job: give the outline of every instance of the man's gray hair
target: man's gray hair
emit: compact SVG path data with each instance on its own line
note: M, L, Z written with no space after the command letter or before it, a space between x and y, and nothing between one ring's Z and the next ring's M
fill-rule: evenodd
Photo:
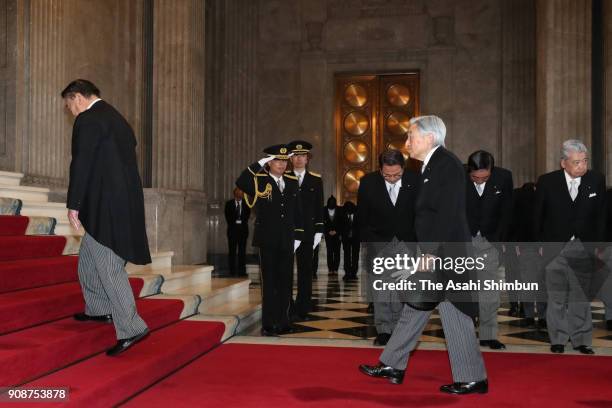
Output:
M410 120L410 124L416 125L420 132L425 133L429 133L433 134L434 138L434 146L445 146L446 127L442 119L437 116L433 115L427 115L425 116L420 116L414 117Z
M563 142L561 152L561 159L564 160L568 159L570 153L574 152L581 153L586 153L589 151L584 144L580 140L574 139L570 139Z

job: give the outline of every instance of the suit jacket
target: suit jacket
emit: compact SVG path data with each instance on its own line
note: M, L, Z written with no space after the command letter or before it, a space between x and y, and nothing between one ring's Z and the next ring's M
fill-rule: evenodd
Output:
M440 145L433 153L419 180L419 193L415 207L415 227L417 239L422 252L432 254L441 257L464 257L470 255L471 238L466 213L466 181L464 167L457 157ZM470 316L478 316L478 304L475 298L468 299L467 292L459 292L457 296L453 293L447 291L447 297L459 310ZM475 275L469 272L459 274L452 271L445 270L436 273L437 279L445 283L450 279L454 281L466 281Z
M353 213L353 219L350 218L350 214L345 211L341 211L339 219L339 230L341 239L346 242L360 242L360 226L357 212Z
M584 242L603 242L605 238L606 219L605 178L599 173L590 169L582 178L576 199L572 202L563 169L542 175L538 178L534 207L534 237L540 242L567 242L574 236Z
M394 237L401 241L415 241L414 221L415 215L415 202L417 198L418 175L406 170L402 177L402 185L399 191L395 207L392 203L383 177L379 171L374 171L361 178L358 192L357 217L359 224L359 234L362 242L391 242Z
M238 219L236 208L236 203L235 199L231 199L226 202L224 212L227 225L227 231L228 235L233 235L248 236L248 221L250 217L250 209L243 198L241 205L241 209L240 216ZM236 225L236 220L240 219L241 223Z
M518 242L534 242L533 227L534 223L533 218L534 213L535 191L531 190L525 190L521 188L514 189L513 200L512 221L508 240Z
M235 183L245 194L246 204L255 207L256 216L253 240L253 246L259 247L293 251L294 240L303 240L303 219L297 179L290 175L283 175L285 186L282 194L274 179L256 162L243 171Z
M304 241L311 243L314 241L314 233L324 233L323 212L323 183L320 175L306 170L301 186L299 188L302 211L304 232L303 237ZM293 171L285 173L295 176Z
M607 217L607 221L606 226L607 224L606 233L606 242L611 243L612 241L612 188L611 188L606 191L606 195Z
M328 236L330 231L335 231L338 235L340 232L340 224L342 213L342 209L340 206L336 206L334 215L333 220L329 215L328 208L323 206L322 212L323 216L324 230L325 235Z
M79 211L79 218L86 232L103 245L111 249L124 260L137 264L146 264L151 262L145 223L144 201L142 184L138 171L136 155L136 141L131 127L121 114L105 101L100 100L89 109L79 114L74 123L72 137L72 160L70 166L70 179L67 198L67 208Z
M512 202L513 188L512 173L508 170L498 167L494 167L491 172L490 178L486 183L482 196L479 196L468 172L466 180L467 216L471 235L476 236L479 231L489 242L505 241L508 237L512 211Z

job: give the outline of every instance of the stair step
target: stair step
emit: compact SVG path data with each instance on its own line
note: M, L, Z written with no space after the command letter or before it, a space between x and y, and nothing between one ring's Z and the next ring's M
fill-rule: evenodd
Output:
M84 234L84 230L85 229L81 228L77 231L72 227L70 223L66 220L66 221L60 223L58 222L55 227L54 231L55 235L69 236L70 235L81 236Z
M148 387L219 344L224 328L223 324L213 322L181 321L154 332L127 353L118 358L110 358L105 355L99 355L27 384L26 387L64 387L70 385L69 400L61 406L96 407L115 406Z
M130 263L127 264L126 269L129 274L159 273L157 271L160 269L167 269L172 267L172 259L175 252L169 251L163 252L151 253L152 263L147 265L137 265Z
M82 238L82 236L76 235L70 235L68 236L64 236L62 237L66 239L66 244L63 251L62 255L78 255L80 249L80 245Z
M24 174L22 173L0 171L0 186L16 186L20 185L21 180L24 176Z
M0 370L0 384L15 386L68 365L109 348L116 342L114 325L94 322L77 322L71 317L63 319L6 335L0 337L0 366L11 368L6 370ZM150 330L154 330L178 320L184 307L181 301L165 300L139 299L136 303L139 314L146 322Z
M71 282L62 284L0 294L0 334L3 334L59 319L84 310L84 303L79 282ZM131 278L130 283L135 297L141 291L143 280Z
M69 282L74 282L78 280L77 265L78 267L78 257L70 256L59 256L50 258L30 259L0 262L0 293L5 293L14 291L47 286Z
M248 295L250 280L238 278L212 278L210 285L199 285L172 291L171 294L177 294L181 295L188 294L196 294L200 296L203 304L213 306L223 304Z
M191 266L186 265L182 266L174 266L170 268L154 270L156 273L160 274L165 278L161 289L163 293L167 293L192 286L210 285L213 267L208 265L200 266Z
M66 203L44 202L33 200L23 200L23 203L20 214L26 216L46 216L56 218L59 224L60 222L68 221Z
M56 220L50 217L33 216L29 218L29 222L25 234L28 235L51 235L55 234Z
M187 321L214 322L222 323L224 325L225 329L221 337L220 341L223 342L235 335L239 320L236 316L229 315L223 316L210 316L196 315L185 319Z
M27 217L8 215L0 215L0 236L15 236L24 235L29 223L29 219Z
M237 324L233 333L239 333L246 328L251 326L261 319L261 307L262 303L261 296L261 292L259 288L251 288L246 296L239 297L232 301L224 304L214 305L210 305L204 302L200 306L199 310L200 314L193 317L199 317L204 320L221 318L230 316L237 319Z
M60 256L65 249L68 241L65 237L51 236L16 236L4 237L0 236L0 261L11 261L13 260L51 257Z
M148 297L148 299L160 299L179 300L183 302L184 306L183 310L181 313L180 318L183 319L194 315L198 313L198 308L201 302L200 296L193 294L178 295L164 294L157 294L152 296Z
M10 198L0 197L0 215L10 215L12 216L19 215L22 207L22 201L17 199Z
M49 189L45 188L22 186L4 186L0 185L0 197L4 197L18 199L25 201L27 200L32 201L44 202L48 201L48 197Z

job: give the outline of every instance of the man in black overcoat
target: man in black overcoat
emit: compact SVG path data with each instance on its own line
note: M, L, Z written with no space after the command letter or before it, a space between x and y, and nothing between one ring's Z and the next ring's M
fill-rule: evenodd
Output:
M114 323L118 340L117 344L107 351L107 355L117 355L144 338L148 333L147 325L138 314L125 267L127 261L137 264L147 264L151 262L145 225L144 201L142 184L138 171L136 155L136 140L129 124L116 109L100 98L100 92L91 81L79 79L70 83L61 93L66 107L75 117L72 138L72 159L70 167L70 179L67 199L68 217L73 227L78 230L82 226L85 231L80 247L78 273L85 301L85 311L74 316L79 321L101 321Z

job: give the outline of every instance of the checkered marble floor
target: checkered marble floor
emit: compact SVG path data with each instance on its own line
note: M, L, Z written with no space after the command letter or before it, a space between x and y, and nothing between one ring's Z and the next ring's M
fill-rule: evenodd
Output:
M314 309L309 315L309 321L294 322L295 332L281 337L288 338L305 338L351 340L373 339L376 335L373 315L367 312L367 303L361 296L360 281L344 282L340 272L340 277L321 275L318 280L313 282L313 297ZM499 340L505 344L526 345L549 345L548 335L546 331L526 327L525 319L508 316L508 305L502 305L498 311L499 333ZM592 303L594 329L593 334L593 347L612 347L612 332L605 329L604 312L603 306L600 302ZM434 309L429 322L422 334L421 341L428 342L444 342L444 334L439 316ZM259 323L240 334L251 336L259 336L261 327Z

